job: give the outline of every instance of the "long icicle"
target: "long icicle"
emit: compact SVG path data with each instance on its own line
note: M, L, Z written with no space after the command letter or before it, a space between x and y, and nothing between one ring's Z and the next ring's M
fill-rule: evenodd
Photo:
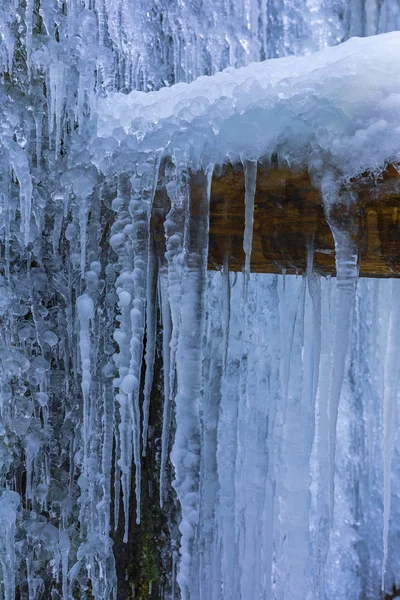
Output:
M254 214L254 206L256 186L257 170L257 162L255 161L246 160L244 164L245 190L245 225L243 243L243 247L245 254L245 267L244 290L244 298L247 299L249 281L250 275L251 257L253 236Z
M146 457L150 404L150 399L153 381L156 346L156 328L157 322L156 318L157 314L156 302L157 292L157 265L154 253L151 248L150 251L148 264L147 285L146 312L146 342L145 363L146 367L143 397L143 417L142 440L142 455Z
M165 488L165 478L168 450L168 445L171 417L170 371L170 347L172 326L171 313L168 296L168 276L164 268L160 270L159 280L161 303L162 333L163 363L164 397L162 427L161 452L160 483L160 507L163 507Z
M189 189L189 180L182 190L190 195L181 200L194 209L185 234L185 259L181 288L182 309L177 351L177 368L178 392L175 398L177 424L174 444L171 454L171 459L175 469L175 478L173 485L180 501L182 517L180 526L181 536L180 552L181 556L180 568L177 579L181 590L182 600L189 600L190 597L194 539L198 522L200 451L200 405L203 391L202 376L202 350L205 314L205 291L208 243L208 208L211 178L210 174L198 173L192 176L191 193Z
M349 345L358 274L358 258L357 249L348 225L344 229L340 222L333 214L332 208L339 202L344 203L351 221L351 206L354 201L352 194L346 190L340 196L337 182L333 173L327 171L322 182L322 195L327 219L333 235L335 246L336 278L337 283L336 298L336 313L334 343L332 352L331 375L329 389L328 409L329 419L328 448L329 456L329 508L331 528L333 524L334 499L335 487L334 483L335 471L336 439L336 431L340 398L344 376L347 353Z
M395 409L398 392L399 380L400 332L400 280L394 279L392 282L392 292L388 338L384 368L383 424L383 445L384 469L383 502L384 506L383 527L383 548L382 571L382 591L384 591L385 576L388 553L389 524L391 509L391 473L394 430Z

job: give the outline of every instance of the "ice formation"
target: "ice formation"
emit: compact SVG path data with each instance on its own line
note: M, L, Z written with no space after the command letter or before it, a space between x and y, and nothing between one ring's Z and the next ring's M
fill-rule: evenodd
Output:
M125 546L140 529L145 495L161 506L165 520L163 565L170 565L162 577L148 575L148 597L212 600L373 598L397 581L400 566L395 547L400 533L397 436L399 291L397 281L358 280L357 250L331 210L337 199L353 202L350 180L365 171L380 174L387 162L400 163L400 32L340 42L351 36L400 29L400 10L397 0L217 2L133 2L132 0L5 2L0 11L0 318L0 593L4 600L138 597L121 565ZM304 277L250 274L256 162L273 159L292 168L307 168L321 193L336 247L337 279L323 279L313 272L312 248ZM230 274L228 256L221 272L207 272L208 206L213 169L227 161L244 163L246 189L245 262L243 275ZM165 255L157 248L152 215L157 192L170 210L164 223ZM155 469L156 493L140 485L149 454ZM158 440L150 416L156 395L162 397Z

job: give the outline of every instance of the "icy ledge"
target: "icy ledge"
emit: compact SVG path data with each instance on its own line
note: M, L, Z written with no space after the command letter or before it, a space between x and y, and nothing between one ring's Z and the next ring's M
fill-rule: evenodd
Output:
M321 172L327 167L334 168L345 181L366 170L380 171L386 161L398 161L400 153L400 32L393 32L368 38L354 38L337 47L328 47L310 56L289 57L252 64L237 70L230 68L211 77L202 77L189 84L182 83L150 93L134 91L128 95L116 94L98 102L98 136L121 139L122 130L135 138L137 149L145 153L172 154L178 149L186 151L193 169L227 161L267 158L277 152L280 159L293 168L308 167L311 172Z
M143 214L143 230L132 237L134 247L137 321L133 329L131 346L140 349L130 365L123 357L131 327L123 319L115 338L121 345L116 361L121 376L113 381L123 397L126 372L138 379L143 340L145 304L150 305L149 266L149 216L158 178L162 176L171 201L171 209L165 224L168 291L172 323L170 354L164 357L165 373L169 372L169 395L175 387L175 375L179 392L174 396L177 426L171 458L175 474L174 484L181 506L181 558L178 577L183 599L189 598L193 582L195 534L199 521L199 504L201 496L201 401L203 390L200 340L204 329L207 234L208 225L206 209L213 166L227 162L244 162L246 218L244 245L246 257L244 295L247 300L252 242L253 214L257 161L277 160L293 169L306 168L321 191L327 217L335 240L337 286L326 412L327 463L322 470L327 470L328 507L323 517L333 528L335 499L336 431L356 298L358 257L350 225L337 221L330 209L337 201L347 206L355 199L349 181L366 171L379 174L388 162L399 164L400 157L400 32L396 32L365 39L357 38L307 57L289 57L251 65L238 70L228 69L211 77L202 77L190 84L180 84L149 93L135 91L128 95L117 94L98 101L95 138L92 145L92 163L107 176L129 174L134 200L130 212L136 228ZM390 508L390 463L392 435L386 410L384 428L385 460L384 469L385 493L382 577L386 569ZM125 253L125 214L122 210L115 223L110 243L123 260ZM188 216L190 204L201 201L205 208L196 236ZM199 198L190 198L189 176L196 171L204 171ZM121 410L120 438L129 440L128 418L120 398ZM137 463L140 432L134 414L132 420L134 432L133 455ZM117 282L117 294L133 291L121 275ZM120 465L128 472L132 449L124 455L122 443ZM129 481L123 481L126 519L129 511ZM163 433L164 443L168 436L168 418ZM121 262L122 273L131 268ZM114 208L120 213L120 202L118 198ZM163 465L167 445L163 443ZM171 403L169 398L166 403L166 415Z

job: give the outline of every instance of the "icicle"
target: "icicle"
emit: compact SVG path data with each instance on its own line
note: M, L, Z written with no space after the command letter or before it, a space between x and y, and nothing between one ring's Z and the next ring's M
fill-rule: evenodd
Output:
M168 445L171 417L171 411L170 372L171 368L170 361L170 347L172 326L171 317L171 313L168 296L168 276L164 269L160 269L159 279L161 302L162 334L163 368L164 392L164 402L163 407L161 451L160 484L160 507L163 507L165 492L165 475L168 453Z
M149 233L151 209L158 177L159 160L151 160L138 165L136 177L129 179L125 176L120 178L119 187L120 198L116 198L115 205L120 206L119 217L114 226L115 232L110 239L110 243L119 256L120 274L115 283L119 297L120 317L120 326L113 335L120 348L119 354L114 356L114 361L119 370L119 378L117 384L120 389L119 399L120 405L120 462L125 512L125 541L127 541L129 512L130 476L127 460L133 454L135 470L136 522L140 523L141 454L140 450L141 432L139 397L143 350L148 266L149 260Z
M132 427L131 412L129 406L129 400L126 394L120 392L115 399L119 402L120 408L119 412L120 414L119 435L120 443L120 457L118 463L121 473L121 484L123 497L124 515L124 533L123 540L125 544L128 540L129 520L130 488L131 480L132 443L131 441L132 435L131 431ZM118 521L115 519L115 526L118 527ZM114 500L118 503L117 495Z
M62 588L63 600L66 600L68 597L68 583L67 579L68 571L68 557L70 549L70 540L67 532L64 530L59 532L59 550L61 554L62 570Z
M348 212L350 213L350 207L354 200L350 192L346 191L339 197L338 184L333 173L326 172L322 182L322 193L326 215L334 238L335 246L336 278L337 283L335 332L334 345L332 351L332 358L331 377L329 389L329 403L328 407L329 415L329 500L331 527L333 524L334 490L336 440L336 430L340 398L349 343L358 274L358 258L356 245L352 237L352 221L345 230L333 215L332 209L339 200L346 203Z
M312 310L313 333L312 353L310 357L310 362L312 366L312 373L310 395L311 400L310 409L311 418L314 420L315 416L315 406L319 376L321 348L321 284L320 277L314 273L313 269L314 257L314 250L309 246L307 256L307 271L308 289L312 302L313 312ZM314 430L311 435L314 436Z
M105 551L108 555L110 542L109 537L110 528L111 492L111 470L112 464L113 442L114 416L114 399L109 385L103 385L103 418L102 422L103 434L102 459L102 474L103 496L102 502L98 508L104 512Z
M236 557L237 548L235 538L236 529L235 514L235 467L237 448L238 382L239 356L240 348L236 344L230 351L234 356L230 356L221 386L221 401L217 435L219 441L217 449L218 476L219 482L219 504L220 508L219 525L219 534L221 541L221 565L223 589L227 592L227 597L235 598L236 583L235 579Z
M49 82L49 103L48 118L50 142L51 144L51 136L54 130L54 123L56 128L55 143L55 155L57 159L60 152L61 144L62 124L64 104L66 95L66 77L64 64L60 61L55 61L50 63L48 76Z
M207 341L204 352L203 371L204 390L203 394L201 416L201 448L200 483L200 522L196 537L196 545L191 588L191 598L211 598L217 596L213 592L215 585L215 556L218 534L218 525L215 518L219 487L217 462L218 428L221 382L224 373L223 364L223 315L221 308L220 280L218 274L209 274L207 290L207 316L205 337ZM220 583L220 576L216 581Z
M96 0L96 9L98 17L98 29L99 43L103 46L105 43L105 35L106 27L105 23L106 17L105 4L104 0Z
M224 373L226 370L229 342L230 311L230 286L229 263L229 257L225 255L222 274L223 282L222 290L222 294L223 302L222 300L223 322L223 333L224 339L223 348L223 367Z
M383 519L383 548L382 571L382 591L384 591L385 576L388 553L389 526L391 507L391 474L393 444L395 424L395 410L398 393L399 383L399 367L400 345L399 330L400 332L400 281L395 278L392 282L392 291L388 339L386 349L386 355L384 367L383 423L383 446L384 468L383 499L384 512Z
M166 186L171 202L171 207L164 224L167 250L165 254L168 266L167 275L167 282L163 273L161 277L161 287L163 330L163 351L169 345L167 353L164 352L164 392L169 394L164 396L162 440L162 452L160 478L160 506L164 504L165 474L168 450L169 432L173 398L175 393L176 357L178 338L181 326L181 289L183 254L183 243L186 215L188 209L186 205L188 193L187 171L185 171L178 176L175 172L170 175L171 179Z
M33 479L33 465L34 459L37 454L41 446L39 437L35 433L31 433L26 436L25 441L26 465L26 496L27 506L30 499L33 502L32 477Z
M245 225L243 243L243 247L245 254L245 278L244 297L247 298L251 259L254 217L254 204L256 188L257 170L257 161L244 161L245 191Z
M182 515L180 530L182 535L180 548L181 560L178 578L183 600L189 600L195 530L198 522L200 450L200 428L199 413L202 390L202 341L204 322L204 298L206 278L208 233L208 211L211 177L201 173L192 176L192 190L196 190L196 198L185 197L180 200L185 203L196 202L196 219L192 218L185 233L186 247L186 263L183 268L181 291L182 308L176 362L178 387L178 392L175 398L177 423L174 444L171 454L171 460L175 468L175 478L173 485L177 492L181 507Z
M25 245L28 245L30 234L30 224L32 197L33 188L29 165L27 157L25 153L17 143L11 140L7 140L5 144L9 152L11 165L18 180L20 193L21 228L23 232Z
M146 317L146 344L145 361L146 367L143 398L143 411L142 452L143 456L146 456L147 439L151 389L152 389L154 368L156 345L156 311L157 281L156 262L153 250L151 248L149 258L147 280Z
M122 381L129 370L129 362L130 358L129 343L131 332L130 308L132 304L133 284L131 274L133 265L131 241L124 232L124 227L131 224L131 220L127 208L131 191L128 178L120 175L118 185L118 192L119 196L116 200L119 204L118 217L111 231L110 244L118 256L118 266L121 273L114 283L119 299L120 315L118 316L119 326L115 331L113 336L119 347L119 353L114 354L113 359L119 371L119 378L113 383L117 387L121 387ZM120 468L124 513L124 543L128 541L130 485L132 450L132 417L126 394L120 390L115 399L119 404L119 414L120 422L115 432L117 445L116 450L116 459L118 457L115 467L115 481L114 528L118 528L119 508L119 487L118 472Z
M114 470L114 516L113 514L114 522L114 531L118 531L119 521L120 496L121 490L121 478L122 476L120 466L120 458L119 454L120 450L119 428L114 428L115 445Z
M139 391L142 363L146 297L148 269L150 250L150 216L158 178L159 159L157 158L144 163L138 167L138 177L131 179L133 190L133 198L130 203L130 212L133 219L132 228L129 232L134 253L134 268L132 274L132 278L134 285L134 292L133 307L130 312L132 336L130 343L130 354L129 371L122 383L122 391L129 377L129 389L128 396L131 401L131 414L133 429L133 443L135 470L136 516L136 522L140 523L141 500L140 495L141 481L140 422Z
M26 3L25 15L26 35L26 59L27 63L28 79L31 80L31 64L32 44L33 18L34 0L27 0Z
M32 559L29 555L26 559L27 584L28 588L28 600L34 600L35 593L34 592L32 573L31 567Z
M90 323L94 315L94 303L91 297L87 294L83 294L77 298L77 308L80 327L79 338L79 344L81 360L82 380L81 385L83 400L83 420L82 431L84 458L84 463L83 472L87 475L88 466L87 462L88 458L89 428L90 393L91 379L90 334Z
M40 105L39 110L35 114L36 136L36 165L39 166L41 162L42 149L43 125L43 118L42 105Z
M17 493L9 490L5 490L1 493L0 500L0 561L2 572L2 579L4 594L4 600L15 600L15 578L16 574L15 555L15 539L16 517L17 512L20 502L20 498Z

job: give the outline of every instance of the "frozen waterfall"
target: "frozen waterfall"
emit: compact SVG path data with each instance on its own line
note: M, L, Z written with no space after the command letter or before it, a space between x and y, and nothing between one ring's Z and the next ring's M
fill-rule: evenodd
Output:
M0 8L0 594L4 600L140 599L187 600L374 600L400 583L399 327L400 285L397 279L358 279L359 256L350 231L332 210L339 197L349 207L354 200L351 182L365 171L377 177L389 163L400 164L400 5L398 0L65 0L4 0ZM250 273L257 162L275 160L295 170L307 170L321 196L335 244L337 277L322 277L313 269L314 251L309 247L307 271L297 276ZM245 175L244 272L230 273L228 255L220 272L207 269L210 194L213 172L225 163L242 164Z

